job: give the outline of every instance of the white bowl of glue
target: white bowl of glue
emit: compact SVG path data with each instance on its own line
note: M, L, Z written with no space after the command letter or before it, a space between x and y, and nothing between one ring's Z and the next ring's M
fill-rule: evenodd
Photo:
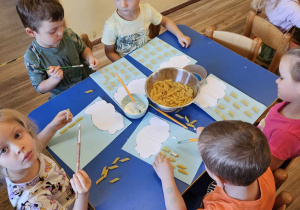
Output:
M140 110L137 109L137 108L128 95L123 98L121 102L121 107L124 112L126 116L132 119L136 119L140 118L144 116L148 108L149 104L147 97L141 94L140 94L135 93L131 94L138 106Z

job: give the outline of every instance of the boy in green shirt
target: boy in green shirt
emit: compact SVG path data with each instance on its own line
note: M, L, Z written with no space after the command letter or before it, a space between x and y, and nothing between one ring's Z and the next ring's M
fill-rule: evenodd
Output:
M49 100L78 83L88 76L90 71L88 65L95 71L99 66L99 62L93 55L90 49L86 47L85 43L81 40L79 36L70 29L63 29L64 21L64 10L61 4L55 0L18 0L16 7L18 13L25 28L27 34L35 39L27 50L24 56L25 65L27 69L33 87L40 93L51 93ZM75 68L66 68L62 70L60 67L67 66L81 65L85 60L88 64L83 67ZM39 71L42 69L46 69L50 69L46 71Z

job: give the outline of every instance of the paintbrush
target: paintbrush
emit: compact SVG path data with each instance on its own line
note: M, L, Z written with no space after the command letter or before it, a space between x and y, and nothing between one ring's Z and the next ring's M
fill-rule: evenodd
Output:
M121 83L128 94L130 98L139 112L140 114L141 112L141 110L138 105L135 101L131 94L122 80L119 76L118 73L115 73L117 76L120 82Z
M78 65L76 65L70 66L60 67L60 69L73 68L77 68L85 66L82 64ZM46 69L41 69L37 71L45 71L50 70L48 68Z
M198 141L198 138L194 138L196 139L191 139L179 141L176 143L180 144L185 143L194 142Z
M77 173L80 169L80 155L81 139L81 125L79 122L78 129L78 136L77 151L77 158L76 171ZM76 192L76 200L78 197L78 192Z

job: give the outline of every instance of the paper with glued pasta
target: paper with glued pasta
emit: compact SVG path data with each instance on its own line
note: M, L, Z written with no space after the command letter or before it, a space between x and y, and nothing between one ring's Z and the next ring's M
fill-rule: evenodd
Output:
M195 181L195 176L202 162L197 146L197 142L192 142L184 144L178 144L177 141L181 140L197 138L197 136L194 132L187 130L180 126L170 121L161 118L150 112L148 112L132 134L122 148L125 151L131 154L149 164L152 165L158 152L157 150L159 144L160 152L162 147L166 147L172 152L177 153L180 157L174 157L170 155L170 153L165 152L168 157L172 157L177 161L171 163L175 166L179 164L186 166L189 174L187 175L178 172L178 166L174 171L174 176L187 184L191 184L194 179ZM146 158L143 158L138 151L141 149L136 150L136 147L141 147L143 152L147 151L150 153L145 154ZM165 127L158 130L159 132L153 130L155 122L159 125ZM154 149L143 148L149 146L155 146L155 153L153 155ZM140 141L143 141L143 137L148 142L140 144ZM164 123L159 122L164 120ZM169 126L165 125L166 122ZM152 136L149 138L146 136ZM158 129L157 126L154 128ZM165 140L163 139L168 138Z
M115 111L113 105L109 103L99 97L97 97L92 103L75 116L72 121L73 123L77 119L82 116L83 117L81 121L78 122L81 124L81 148L80 167L83 168L95 157L103 150L118 136L132 123L125 117ZM67 165L75 172L76 170L76 155L77 147L78 127L78 123L67 130L65 133L62 134L58 133L66 127L59 130L48 144L49 148ZM99 112L99 115L95 115L93 116L85 113L86 109L88 113ZM108 109L109 109L113 119L109 119L108 113ZM104 120L95 119L99 116L104 116ZM104 121L108 122L107 126L102 125ZM100 109L96 108L100 103L102 104ZM93 120L97 121L95 126ZM111 125L115 123L118 125ZM66 125L69 126L70 123Z

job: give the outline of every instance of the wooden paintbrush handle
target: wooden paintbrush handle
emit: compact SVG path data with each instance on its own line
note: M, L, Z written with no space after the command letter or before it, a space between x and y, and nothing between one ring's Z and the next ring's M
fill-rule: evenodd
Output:
M130 93L126 86L122 80L119 76L117 72L116 74L119 80L123 86L129 96L134 103L135 103L135 101L131 94Z

